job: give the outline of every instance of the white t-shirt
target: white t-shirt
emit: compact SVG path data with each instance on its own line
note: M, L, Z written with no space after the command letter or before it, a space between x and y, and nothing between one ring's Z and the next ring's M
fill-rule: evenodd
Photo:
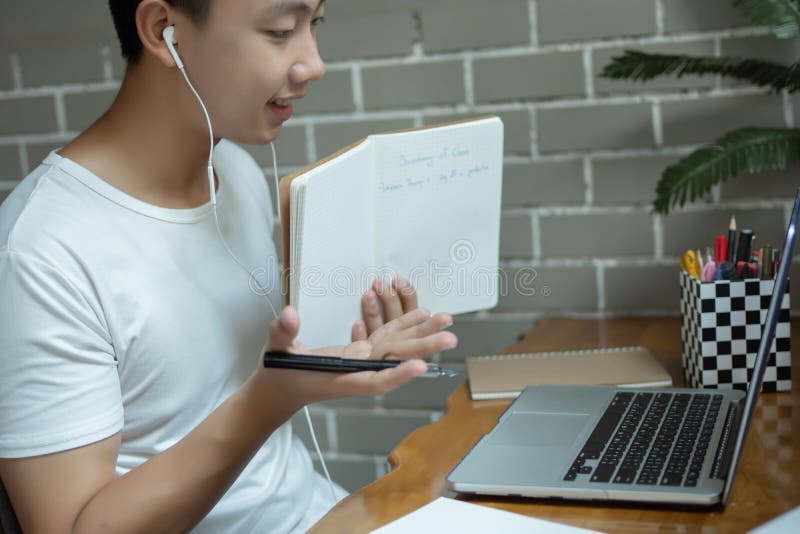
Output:
M191 209L169 209L145 203L118 190L83 167L53 152L13 190L0 209L0 457L8 458L42 455L85 445L123 431L116 469L118 477L181 440L242 384L257 367L273 313L247 273L228 255L217 232L210 203ZM308 453L287 422L270 437L215 508L197 527L195 532L284 532L305 530L333 505L328 485L313 469ZM221 229L228 246L261 285L270 288L269 297L278 312L281 304L269 192L263 175L252 157L233 143L221 141L215 149L215 167L219 180L217 209Z

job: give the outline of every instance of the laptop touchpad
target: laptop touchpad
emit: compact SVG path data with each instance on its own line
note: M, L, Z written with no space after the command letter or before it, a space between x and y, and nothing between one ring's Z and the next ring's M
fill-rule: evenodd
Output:
M492 445L515 446L566 447L572 446L589 418L587 414L568 414L538 413L534 412L524 413L518 412L507 418L493 434L487 443Z

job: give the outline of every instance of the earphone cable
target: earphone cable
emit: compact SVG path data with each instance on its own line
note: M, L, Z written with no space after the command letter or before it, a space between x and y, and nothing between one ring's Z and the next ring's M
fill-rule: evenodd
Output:
M248 280L254 280L257 288L261 291L275 318L278 319L278 314L269 297L268 291L253 277L252 273L236 256L228 245L222 233L217 212L216 193L214 185L213 156L214 141L212 127L209 114L203 101L186 74L185 69L180 62L177 62L183 77L202 108L209 132L210 144L207 172L208 174L210 197L215 224L219 238L229 255L248 275ZM308 407L304 405L304 411L314 446L329 485L333 501L338 503L338 498L324 458L318 444ZM273 159L274 180L276 188L277 208L279 220L281 212L278 185L277 159L274 144L270 143Z

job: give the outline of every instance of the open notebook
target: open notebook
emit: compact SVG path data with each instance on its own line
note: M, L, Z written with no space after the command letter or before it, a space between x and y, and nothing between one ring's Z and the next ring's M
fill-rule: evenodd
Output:
M299 338L309 347L349 343L352 322L361 317L360 298L376 277L405 276L416 288L420 305L436 312L462 313L494 307L498 296L498 257L503 148L503 124L497 116L476 119L392 133L372 135L316 163L282 179L280 187L284 264L290 304L297 308L302 323Z

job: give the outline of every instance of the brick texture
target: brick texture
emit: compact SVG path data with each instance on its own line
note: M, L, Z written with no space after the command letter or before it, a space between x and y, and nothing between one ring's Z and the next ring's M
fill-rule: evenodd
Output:
M329 14L337 10L329 6L325 24L318 31L318 41L323 59L328 60L398 56L410 54L414 35L413 18L409 11L382 13L352 13L340 16ZM354 39L355 34L358 38Z
M548 152L580 150L650 147L654 145L652 130L652 119L650 106L646 104L629 104L627 105L608 105L553 109L542 109L537 113L539 148L541 152Z
M408 384L385 395L382 400L382 404L385 408L394 409L409 409L426 408L443 411L446 399L456 387L463 383L466 377L462 375L452 378L444 378L430 379L424 378L413 380Z
M769 198L778 199L793 197L800 182L800 164L794 163L785 171L770 171L754 175L743 172L721 185L721 199L726 200L735 200Z
M528 10L528 2L524 0L506 0L502 2L489 2L473 0L462 0L455 5L442 5L436 2L429 2L422 5L420 13L424 49L429 52L438 52L467 49L490 48L526 44L530 43L530 34Z
M500 256L506 258L512 258L517 257L528 258L532 256L533 244L530 216L526 215L504 215L501 220L500 241Z
M655 4L649 1L633 0L595 0L588 2L581 0L538 0L538 24L539 38L542 43L573 41L611 37L654 34L656 29Z
M0 135L39 133L54 132L57 128L54 99L50 96L42 97L28 97L13 99L6 99L0 100Z
M672 311L679 307L680 290L678 280L678 271L680 267L676 264L668 266L628 267L613 267L605 270L606 303L607 308L622 311Z
M387 414L383 415L344 413L337 416L340 449L348 451L364 453L379 453L390 450L413 430L430 422L430 418L416 415ZM368 428L370 432L363 432Z
M670 145L697 144L710 144L723 134L735 128L750 126L772 126L781 127L785 126L781 100L771 96L756 95L713 98L686 101L666 102L662 104L663 127L665 144Z
M101 52L102 44L98 41L82 41L74 43L54 43L50 46L35 46L22 48L18 52L24 86L30 87L68 83L79 83L99 81L103 81L103 65Z
M502 202L503 206L522 206L578 204L583 204L585 199L585 188L583 174L583 165L579 159L569 161L521 163L507 164L504 168L503 179Z
M26 143L28 169L32 170L35 169L52 151L64 147L69 141L64 141L62 142L52 142L30 143Z
M282 167L291 166L298 166L305 165L308 161L306 146L306 138L305 127L299 126L284 125L278 138L273 142L275 146L278 165ZM272 154L268 144L263 146L251 145L243 145L246 150L251 154L262 167L272 168Z
M731 2L727 0L704 0L700 2L693 0L663 0L663 6L665 31L669 33L698 31L746 26L751 24L739 10L735 9Z
M472 356L489 355L494 354L506 347L518 341L521 335L532 327L534 321L525 319L512 319L500 317L488 318L480 318L465 316L461 316L454 323L451 329L458 337L460 343L456 348L442 353L442 359L448 365L452 362L463 362L465 358Z
M326 461L329 472L333 480L349 492L354 492L366 485L372 482L375 478L375 466L374 461L370 459L364 460L355 460L334 458ZM323 471L320 463L316 459L313 464L317 472L322 473Z
M89 39L111 40L116 38L107 2L103 0L85 0L81 3L79 16L75 10L75 6L68 2L49 1L45 2L31 2L27 0L4 0L4 15L0 20L0 50L22 49L31 45L52 44L83 41Z
M295 104L295 111L299 114L334 112L345 112L354 111L352 79L351 71L349 70L329 71L321 80L311 83L306 97Z
M524 99L536 99L573 96L582 96L585 92L583 69L581 55L575 52L540 54L476 60L474 64L475 88L476 101L480 103ZM505 81L502 85L496 82L501 79Z
M0 90L7 90L13 88L13 79L12 72L10 54L4 53L0 49Z
M503 270L506 275L501 286L501 296L495 311L529 311L590 310L595 309L597 304L597 291L596 272L593 267L523 267Z
M367 109L433 105L449 103L453 101L463 101L465 93L463 70L463 63L456 61L446 61L413 65L405 65L365 68L362 73L364 88L364 104Z
M0 181L15 181L21 179L21 168L18 148L14 145L9 146L0 146Z
M314 447L304 410L300 410L291 418L293 432L302 440L308 450L313 451ZM330 438L328 432L324 413L310 413L311 418L315 434L319 445L322 450L331 450Z
M612 214L544 216L540 218L540 224L542 236L542 255L546 258L560 258L642 256L652 255L653 239L652 220L650 214L638 213L626 214L610 213Z
M82 93L65 95L64 99L66 111L67 125L67 130L79 131L85 129L90 125L106 111L113 101L117 91L101 91L103 92Z
M593 196L595 204L602 205L651 204L655 197L655 189L663 171L666 167L678 161L679 158L671 156L645 156L632 158L596 159L592 161L593 177Z

